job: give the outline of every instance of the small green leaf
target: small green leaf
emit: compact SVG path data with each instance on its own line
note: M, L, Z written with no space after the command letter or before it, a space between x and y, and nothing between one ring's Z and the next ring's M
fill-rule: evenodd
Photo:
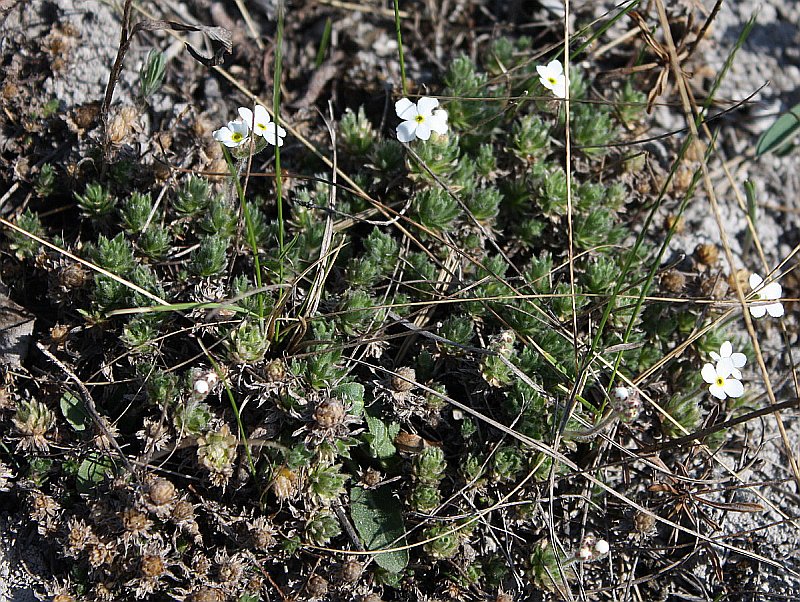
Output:
M378 550L405 546L405 529L399 501L386 486L373 491L356 487L351 490L351 503L350 512L355 527L367 550ZM409 557L407 548L375 554L375 562L381 567L393 573L399 573L408 565Z
M360 415L363 413L364 401L363 403L365 389L363 385L359 383L342 383L333 388L331 392L333 396L351 404L350 413L354 415Z
M93 453L88 456L81 464L78 469L77 480L77 488L80 493L87 493L92 490L95 485L103 480L107 474L111 472L113 468L113 464L110 458L101 454Z
M74 430L80 432L84 431L91 421L90 417L84 408L82 401L76 396L70 392L66 392L60 399L60 406L63 416Z
M784 149L790 144L793 137L800 129L800 104L797 104L784 114L777 119L760 137L756 147L756 155L757 157L769 152L774 151L779 152Z
M399 425L395 423L387 425L379 419L371 416L365 416L369 431L365 436L370 448L370 454L374 457L380 459L386 459L392 457L396 452L396 448L392 442L399 432Z

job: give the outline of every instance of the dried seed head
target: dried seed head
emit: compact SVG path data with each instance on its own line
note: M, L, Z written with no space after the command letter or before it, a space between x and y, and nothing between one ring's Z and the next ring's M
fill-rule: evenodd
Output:
M637 511L633 518L633 524L636 532L641 535L646 535L652 532L656 524L656 520L653 515L642 511Z
M113 144L120 144L128 137L134 124L137 114L136 109L131 106L124 106L109 122L107 131L109 141Z
M727 296L729 289L729 280L723 278L717 275L716 275L700 279L699 286L699 291L702 296L713 299L723 299Z
M318 575L312 575L309 579L306 588L309 595L314 598L318 597L322 597L326 595L328 591L328 581L324 578Z
M682 273L673 269L667 271L660 276L660 283L664 289L672 293L682 293L686 285L686 276Z
M277 498L282 501L291 498L297 491L297 485L298 477L296 473L284 466L278 470L272 484L272 489Z
M185 500L179 500L172 509L171 516L172 519L177 522L188 522L194 520L195 516L193 504Z
M275 544L275 530L272 524L267 518L262 516L257 518L248 524L251 540L255 548L259 550L265 551Z
M376 486L383 480L383 476L381 472L371 467L368 467L361 476L361 484L368 488L372 488Z
M68 594L57 594L59 595L55 595L52 599L52 602L76 602L74 597Z
M353 583L357 581L361 577L363 570L363 564L355 560L348 560L341 566L340 577L344 582Z
M155 478L149 485L148 493L150 501L156 506L161 507L171 503L175 498L175 486L169 481L162 478Z
M71 330L69 326L65 325L57 324L51 328L50 333L50 340L51 344L58 346L62 345L67 339Z
M273 383L277 382L281 382L285 379L287 374L286 367L283 361L279 359L274 359L267 364L265 368L265 373L268 381Z
M700 263L707 266L713 266L718 262L719 256L719 249L715 244L710 243L706 244L701 244L697 245L694 251L694 258Z
M79 553L85 549L88 545L97 541L97 539L92 530L83 520L79 519L71 518L68 523L67 552L69 556L77 557Z
M152 525L152 521L150 521L146 514L134 509L130 508L125 510L121 513L121 520L125 531L133 535L145 535Z
M97 568L103 565L110 565L113 561L116 554L116 551L112 544L108 543L97 542L89 546L88 559L89 563L93 568Z
M370 593L360 598L360 602L383 602L382 598L377 594L373 593Z
M750 291L749 282L750 271L744 269L740 269L727 277L727 282L731 290L736 291L736 282L738 282L742 290L746 293Z
M334 429L343 423L346 415L345 409L342 403L338 399L329 398L319 403L314 412L314 418L319 427L325 429Z
M222 584L237 583L241 581L244 570L244 564L240 556L237 555L229 556L225 550L220 550L215 557L215 561L217 565L217 578Z
M224 602L225 598L224 594L219 590L206 587L202 587L194 592L189 599L190 602Z
M416 374L414 369L410 367L401 367L396 370L396 374L392 375L391 382L392 389L397 392L406 393L412 390L415 386L416 378Z
M671 214L666 216L664 220L664 230L668 231L674 227L675 234L682 234L685 230L685 219L681 216L676 216Z
M694 177L695 166L685 165L680 165L676 171L672 181L672 191L678 193L686 192L691 184Z
M166 573L166 565L164 560L160 555L154 554L144 554L140 561L140 573L143 578L148 579L156 579L162 576Z

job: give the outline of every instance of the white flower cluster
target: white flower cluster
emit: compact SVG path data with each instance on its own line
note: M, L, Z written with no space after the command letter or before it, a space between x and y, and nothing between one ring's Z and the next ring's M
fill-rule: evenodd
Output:
M728 397L736 398L742 396L744 392L744 388L741 382L742 375L739 369L746 364L746 356L741 353L734 353L730 341L725 341L722 345L719 354L711 352L711 357L715 363L707 363L703 366L701 374L705 382L709 384L709 390L710 394L722 400Z
M408 143L416 139L429 140L432 131L444 136L448 130L448 113L443 109L437 109L439 103L438 99L427 97L421 97L415 105L407 98L403 98L396 102L395 107L398 117L404 121L396 127L397 137L400 142Z
M584 537L575 553L575 559L584 562L590 562L608 554L610 547L609 543L605 540L599 539L594 535L590 533Z
M781 285L774 281L764 285L764 281L759 274L754 273L749 276L749 284L755 295L757 302L749 306L749 311L754 318L760 318L767 314L773 317L777 318L784 315L784 309L782 304L779 300L782 296L782 289Z
M246 107L239 107L238 111L240 118L230 122L225 126L213 132L213 138L229 148L236 148L250 143L250 132L272 145L282 146L283 139L286 135L286 130L273 122L267 110L264 106L257 104L254 111Z

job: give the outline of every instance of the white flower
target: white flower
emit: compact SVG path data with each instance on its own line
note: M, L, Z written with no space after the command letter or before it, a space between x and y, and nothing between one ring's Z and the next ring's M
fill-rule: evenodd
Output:
M271 121L271 118L267 110L263 105L257 104L254 112L250 109L246 107L239 107L238 112L243 122L252 128L254 134L262 137L270 144L274 146L282 146L284 137L286 136L286 130L282 127ZM277 128L277 137L276 134L276 126Z
M749 283L754 292L757 299L761 301L773 301L782 297L782 287L776 282L771 282L767 285L763 285L763 280L758 274L752 273L749 278ZM777 302L766 304L750 304L749 309L752 316L756 318L763 317L766 313L775 318L783 316L784 310L782 303Z
M232 148L238 147L248 142L249 126L243 121L238 120L231 121L225 126L213 132L213 138L226 146Z
M713 396L723 400L728 396L734 398L740 397L744 392L744 388L741 382L732 376L732 371L735 370L731 362L723 361L714 366L713 364L707 363L702 368L701 374L705 382L710 384L709 391Z
M733 353L732 346L729 341L725 341L720 348L720 353L711 352L710 354L712 358L717 364L718 370L722 362L728 363L730 370L730 375L736 379L741 379L743 374L738 370L746 364L746 356L742 353Z
M600 539L595 545L594 550L597 555L600 556L607 554L610 550L610 546L608 542L604 540Z
M544 87L552 91L555 96L561 98L566 98L566 79L561 62L557 60L553 60L545 66L541 65L537 66L537 71L540 77L540 81Z
M448 116L446 111L442 109L433 110L439 105L439 100L428 97L423 97L415 104L408 99L403 98L396 102L395 106L398 117L405 121L396 127L399 142L410 142L418 138L422 140L429 140L432 131L436 132L441 135L445 135L448 130L447 120Z

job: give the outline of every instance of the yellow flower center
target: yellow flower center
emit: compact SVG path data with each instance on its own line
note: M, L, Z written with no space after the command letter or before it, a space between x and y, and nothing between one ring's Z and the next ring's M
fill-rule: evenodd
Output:
M719 376L717 376L715 382L716 386L720 387L724 386L725 380L723 377Z
M421 123L424 122L425 118L423 115L418 115L414 118L417 123Z
M238 132L234 132L231 136L232 141L237 142L241 141L243 139L243 135L242 134Z
M258 123L257 125L256 123L256 128L257 128L262 131L264 131L266 130L266 126L264 124L260 123Z
M556 78L551 76L551 77L548 78L549 83L553 85L557 84L557 80Z

